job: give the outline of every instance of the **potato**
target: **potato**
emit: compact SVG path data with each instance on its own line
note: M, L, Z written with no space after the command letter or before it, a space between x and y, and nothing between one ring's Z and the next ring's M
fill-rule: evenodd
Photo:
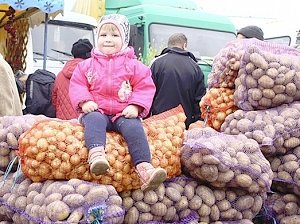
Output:
M236 202L235 206L238 211L241 211L249 209L253 206L254 202L254 198L252 196L247 195L243 196L239 197L239 198Z
M193 210L197 210L200 209L200 208L202 204L202 200L200 196L196 195L195 194L193 198L189 200L188 207Z
M45 199L45 195L42 193L38 194L33 198L33 204L41 206L44 204Z
M143 201L148 204L151 205L155 204L158 200L157 194L152 190L148 190L150 191L146 191L144 194L144 196Z
M139 212L137 208L135 207L131 207L127 212L125 215L124 223L129 224L134 224L138 223L139 217Z
M117 214L113 216L109 216L106 218L106 222L109 223L123 223L124 219L123 215L122 215L124 211L122 210L124 209L116 205L109 205L107 208L107 212L109 212L111 214Z
M195 193L195 187L194 187L191 185L187 184L184 188L184 196L186 196L188 200L190 200L194 197Z
M211 208L210 218L212 221L216 221L220 219L220 212L219 208L215 205L214 204Z
M155 192L157 196L159 201L162 201L164 197L165 193L165 188L164 184L160 184L155 190Z
M61 201L63 197L60 193L53 193L48 196L46 198L44 202L44 203L46 206L55 201Z
M298 224L300 219L300 215L295 215L291 216L283 217L280 222L282 224Z
M86 183L83 183L79 184L76 188L76 193L81 194L83 196L85 196L89 191L91 186L89 186L91 185Z
M166 196L171 200L175 202L179 201L181 199L181 195L179 191L174 188L171 187L167 187L166 190Z
M138 190L135 190L132 192L132 196L131 196L133 200L138 201L139 201L143 200L144 196L144 194L142 190L140 189L136 189Z
M70 216L68 217L67 222L72 223L79 223L82 219L84 216L84 214L81 208L79 209L77 209L71 212Z
M211 208L205 204L202 204L199 210L198 211L199 216L202 217L209 216L211 212Z
M225 200L218 201L216 204L219 210L219 211L224 212L222 211L226 211L231 208L231 204L228 200L224 199Z
M212 190L209 188L203 185L199 185L196 189L197 196L198 194L202 199L203 203L204 203L209 206L211 206L216 203L214 202L216 201L215 196Z
M239 174L241 175L237 175L235 178L236 183L240 186L243 187L248 188L246 187L250 187L252 183L252 179L249 175L245 174Z
M101 185L103 186L96 186L90 189L90 191L86 194L85 199L87 203L92 203L96 200L94 199L100 200L100 199L104 201L108 199L109 194L105 186Z
M162 217L166 215L167 213L167 206L164 204L160 202L156 203L152 205L151 206L151 214L155 215L156 216L160 216Z
M80 194L67 194L69 195L64 196L62 201L66 203L69 207L80 207L84 205L85 204L85 200L87 200Z
M61 201L55 201L47 205L47 215L50 219L52 221L61 221L65 220L69 217L70 213L70 209L68 205L65 203Z
M168 206L167 211L163 218L165 221L170 221L174 220L174 218L176 214L176 208L172 206L170 207L169 208Z
M122 206L122 198L118 195L110 195L108 199L106 200L106 204L111 205L116 205L120 207Z
M134 203L134 206L138 209L140 213L149 212L150 212L151 209L149 204L146 204L146 203L142 201L138 201Z
M182 196L180 200L175 203L175 207L177 211L181 211L187 209L188 207L188 201L186 196Z
M147 221L152 221L153 219L153 215L150 213L143 213L139 215L138 223L139 222L140 223L149 222Z
M237 210L232 208L229 209L229 210L222 212L220 212L220 218L226 220L234 220L237 213Z
M27 198L24 196L20 196L16 199L15 203L15 207L22 210L26 210L25 209L27 205Z

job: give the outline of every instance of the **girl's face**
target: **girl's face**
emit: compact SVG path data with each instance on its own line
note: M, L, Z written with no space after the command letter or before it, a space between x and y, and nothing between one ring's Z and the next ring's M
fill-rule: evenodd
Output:
M121 35L118 29L114 24L108 23L106 24L105 24L101 27L98 38L97 46L100 51L105 54L112 54L116 53L120 51L122 47L122 40Z

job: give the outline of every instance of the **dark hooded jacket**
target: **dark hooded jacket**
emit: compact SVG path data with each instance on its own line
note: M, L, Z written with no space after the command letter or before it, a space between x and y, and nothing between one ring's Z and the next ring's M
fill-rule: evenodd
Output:
M71 104L71 102L69 96L69 90L70 80L72 76L74 70L79 62L83 61L85 59L79 58L74 58L66 63L62 70L58 74L55 80L55 81L52 94L52 103L55 108L56 112L56 117L60 119L66 120L78 118L79 114L79 113L74 110Z
M199 102L206 92L203 73L200 68L194 55L190 52L174 47L176 48L167 48L162 51L161 55L156 58L151 65L152 77L156 86L156 91L151 110L152 115L158 114L175 107L181 104L187 117L186 124L186 129L192 123L200 119L200 111Z

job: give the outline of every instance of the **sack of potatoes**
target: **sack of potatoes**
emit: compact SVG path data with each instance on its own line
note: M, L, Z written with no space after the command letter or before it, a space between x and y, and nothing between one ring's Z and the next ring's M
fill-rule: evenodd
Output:
M5 171L10 161L14 159L16 155L16 151L18 148L18 140L21 134L23 133L33 126L34 123L48 118L43 115L34 115L28 114L21 116L6 116L0 117L0 171ZM16 171L18 163L17 161L12 168L11 171L12 172Z
M299 130L300 124L300 102L297 101L290 104L284 104L275 108L253 111L248 111L238 110L226 117L224 122L221 127L221 132L232 135L243 134L249 138L257 141L263 154L267 157L278 155L283 155L300 145L300 134Z
M285 155L268 158L270 162L272 171L273 171L274 175L273 183L272 184L272 188L277 191L285 193L293 193L299 196L300 198L300 146L299 146L294 149L290 151Z
M266 210L267 210L269 214L272 214L275 219L281 224L298 224L300 219L300 201L299 196L292 194L281 194L276 192L273 194L268 196L265 203Z
M260 210L267 196L266 193L256 194L250 194L244 190L229 188L220 188L209 187L198 182L190 178L184 176L180 176L169 180L160 185L157 189L145 192L139 189L120 193L123 201L123 206L126 212L125 214L124 223L128 224L143 223L147 223L152 221L172 223L181 223L185 219L198 217L198 221L204 223L212 223L217 221L221 221L225 223L236 220L236 223L244 223L238 221L245 219L252 220ZM250 222L244 221L245 224Z
M90 223L98 221L103 221L104 223L119 224L123 223L125 211L122 207L122 200L113 186L109 185L101 185L77 179L73 179L66 181L58 181L48 180L42 183L34 183L28 178L24 178L16 184L12 172L5 180L2 176L0 181L5 181L0 191L0 217L2 216L7 220L17 224L42 223L78 223L86 221Z
M266 109L276 107L286 103L290 103L300 99L300 55L298 50L296 55L295 53L295 49L284 47L278 51L279 47L264 49L259 46L252 45L245 49L244 55L241 60L241 64L239 72L235 82L235 88L234 99L235 105L241 109L250 111L260 109Z
M181 163L190 175L200 181L208 183L215 187L231 187L245 190L251 193L266 192L270 189L273 177L273 173L271 169L269 161L264 157L260 150L257 142L252 139L248 139L245 135L229 135L218 132L211 128L207 127L203 128L193 129L185 132L184 144L181 150Z

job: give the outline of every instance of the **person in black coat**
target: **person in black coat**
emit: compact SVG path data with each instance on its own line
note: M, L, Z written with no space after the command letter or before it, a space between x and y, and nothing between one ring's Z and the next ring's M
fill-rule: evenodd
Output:
M185 121L187 130L190 124L200 119L200 111L199 102L206 92L203 73L200 68L194 55L190 52L186 50L187 46L187 39L185 35L181 33L175 33L169 37L168 43L168 47L164 49L160 55L154 60L150 66L151 68L153 80L156 86L156 91L151 110L151 115L155 115L173 108L181 104L187 117L186 122Z

